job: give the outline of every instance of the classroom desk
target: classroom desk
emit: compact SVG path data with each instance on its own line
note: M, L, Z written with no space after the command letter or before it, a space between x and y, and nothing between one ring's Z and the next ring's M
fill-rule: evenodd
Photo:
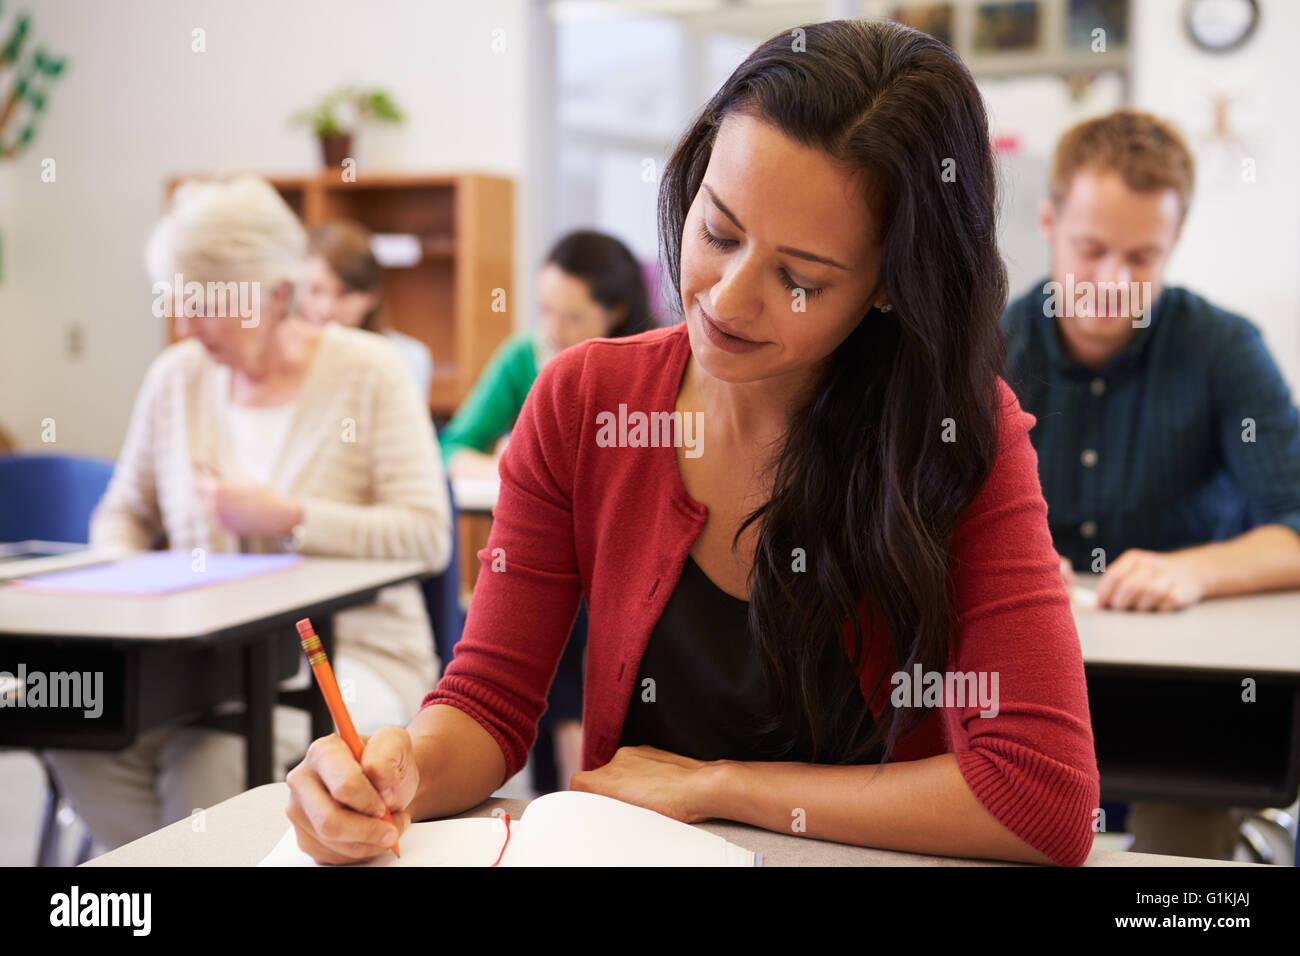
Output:
M156 866L254 866L273 848L289 826L285 812L288 796L288 784L280 783L257 787L205 810L202 832L195 832L194 820L189 817L87 862L85 866L111 867ZM845 845L767 831L741 824L715 821L697 825L702 829L763 855L763 866L1011 866L1020 864L938 857ZM1090 867L1179 866L1246 866L1250 864L1094 849L1084 865ZM494 808L501 807L514 818L525 811L527 800L490 799L458 817L490 816Z
M1075 607L1074 614L1082 648L1104 798L1254 808L1290 806L1300 788L1300 591L1209 600L1175 613L1128 612ZM1255 702L1243 702L1243 681L1255 681ZM1082 586L1095 589L1096 575L1079 575Z
M277 695L276 681L294 675L302 655L294 622L310 616L329 654L333 649L332 614L347 608L372 602L380 589L429 575L423 562L306 557L294 567L254 577L160 596L136 597L46 594L0 585L0 669L14 673L21 662L29 672L102 671L104 712L97 720L84 717L81 710L6 708L0 713L0 746L116 750L130 745L140 733L157 727L194 722L242 733L247 740L246 769L249 786L272 781L272 710L277 701L301 706L311 711L313 737L327 735L333 728L322 696L314 688ZM243 713L215 716L214 709L231 701L244 701Z
M499 479L462 478L452 478L452 491L458 511L462 513L490 516L499 496L500 486Z
M460 555L460 571L461 591L464 601L472 593L480 568L478 551L487 545L492 525L492 512L499 496L500 482L495 478L462 478L452 478L452 493L458 514L458 543Z

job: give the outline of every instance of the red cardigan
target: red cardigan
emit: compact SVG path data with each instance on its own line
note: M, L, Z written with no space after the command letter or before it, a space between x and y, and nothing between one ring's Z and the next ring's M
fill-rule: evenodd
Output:
M617 448L597 446L597 415L603 411L672 411L691 350L684 323L632 337L588 342L563 352L545 366L531 389L500 467L501 491L463 637L438 686L423 702L456 706L476 719L498 743L505 757L507 778L523 768L582 594L588 599L589 629L584 692L582 767L589 770L608 763L617 748L641 656L707 517L707 509L687 495L672 447ZM972 793L1008 829L1060 865L1081 864L1091 848L1099 788L1080 645L1047 524L1028 428L1034 423L1001 380L1000 448L991 476L963 518L952 540L958 629L948 670L998 673L998 715L981 718L977 705L934 708L920 727L897 743L894 760L911 760L953 751ZM880 674L898 670L887 641L877 640L860 676L865 696ZM878 718L893 688L887 675L871 708Z

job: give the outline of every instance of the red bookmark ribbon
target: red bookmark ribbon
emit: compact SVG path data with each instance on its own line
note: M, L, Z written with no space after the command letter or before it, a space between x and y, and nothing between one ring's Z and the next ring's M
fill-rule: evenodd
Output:
M496 861L490 867L497 867L504 855L510 839L510 818L507 812L504 817L506 832L505 840Z

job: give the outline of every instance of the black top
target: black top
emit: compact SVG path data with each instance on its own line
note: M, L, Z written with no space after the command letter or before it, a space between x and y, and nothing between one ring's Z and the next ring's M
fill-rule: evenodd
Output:
M747 629L748 602L732 597L715 585L689 555L679 580L649 640L638 670L619 746L647 745L700 760L732 759L746 761L778 760L811 762L811 756L794 751L777 756L755 731L756 717L769 712L759 660Z

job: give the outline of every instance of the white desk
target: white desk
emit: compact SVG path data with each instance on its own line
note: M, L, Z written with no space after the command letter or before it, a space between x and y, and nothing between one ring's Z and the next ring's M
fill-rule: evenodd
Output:
M1178 612L1119 611L1074 606L1074 614L1088 679L1090 708L1105 800L1144 800L1218 806L1277 807L1293 803L1300 785L1300 592L1290 591L1208 600ZM1098 575L1080 575L1080 585L1095 590ZM1248 681L1254 683L1255 701L1242 700Z
M423 562L306 557L294 567L250 578L151 597L75 595L28 591L9 584L0 586L0 669L14 672L20 662L31 671L103 671L106 706L103 718L94 721L51 710L9 710L0 729L0 746L121 749L145 730L206 717L217 704L243 699L245 714L228 723L247 737L247 780L254 785L272 780L271 725L277 679L293 675L300 653L294 621L310 616L329 654L333 650L332 615L346 608L371 602L380 589L428 575ZM333 729L322 696L313 688L294 699L312 712L313 736L325 736Z
M458 511L468 514L481 514L490 515L496 504L500 489L499 479L455 478L452 481L452 491Z
M1074 607L1074 614L1085 663L1200 671L1219 671L1300 675L1300 590L1208 600L1178 612L1140 612ZM1080 575L1080 585L1095 591L1097 575Z
M269 853L290 825L285 814L288 798L288 784L278 783L252 789L206 810L202 832L196 832L190 817L85 863L91 867L176 866L253 866ZM763 854L764 866L1015 866L1009 863L937 857L852 846L773 832L735 823L715 821L697 825L740 846ZM1094 849L1084 865L1090 867L1175 866L1190 867L1255 865ZM498 805L515 817L525 812L526 800L489 800L459 817L488 816Z
M233 630L312 607L345 600L356 594L372 594L378 589L422 576L426 569L421 562L306 557L296 566L257 576L168 594L144 597L55 594L27 590L8 584L0 586L0 636L48 636L142 641L191 640L229 634Z

